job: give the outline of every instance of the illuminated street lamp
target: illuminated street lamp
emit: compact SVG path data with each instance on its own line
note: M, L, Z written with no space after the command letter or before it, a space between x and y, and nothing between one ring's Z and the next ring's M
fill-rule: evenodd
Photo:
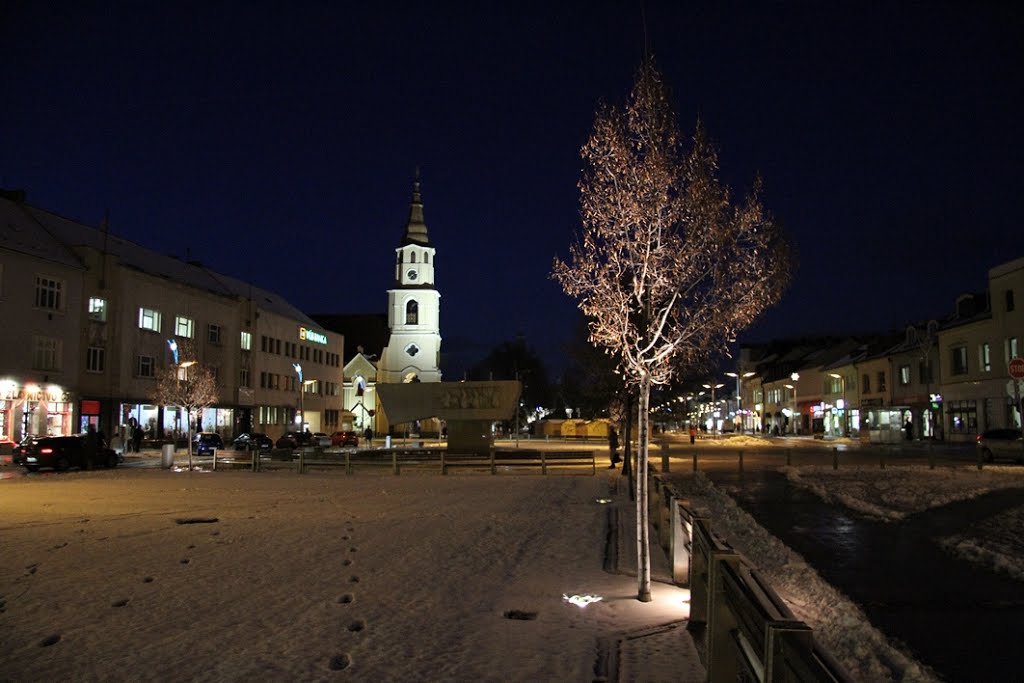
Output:
M725 383L718 383L716 384L702 384L703 388L710 389L711 393L712 416L714 417L715 403L715 397L714 395L715 389L723 387ZM717 427L717 420L714 420L713 423L716 429Z
M750 371L745 373L740 374L733 372L726 372L725 374L736 379L737 414L741 415L742 398L741 390L742 380L751 377L757 373ZM741 418L741 432L743 423Z
M292 363L293 367L297 373L299 396L299 423L300 431L305 431L304 412L304 387L302 367L299 363Z
M800 375L794 371L791 375L791 379L794 384L786 384L784 386L792 391L792 397L794 406L792 411L793 423L793 434L799 434L799 425L797 421L800 415L798 406L797 393L797 389L795 384L799 379Z

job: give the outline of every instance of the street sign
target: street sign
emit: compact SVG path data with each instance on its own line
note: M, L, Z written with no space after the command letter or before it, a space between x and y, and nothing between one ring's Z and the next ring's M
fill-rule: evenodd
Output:
M1016 380L1024 379L1024 358L1016 357L1009 361L1008 368L1010 377Z

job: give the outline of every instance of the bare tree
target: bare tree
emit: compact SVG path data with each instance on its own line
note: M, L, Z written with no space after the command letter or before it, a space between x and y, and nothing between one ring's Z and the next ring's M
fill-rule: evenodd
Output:
M158 405L176 407L184 413L188 422L187 431L188 440L189 470L192 470L192 428L194 419L206 408L215 404L218 399L218 393L216 376L212 369L191 360L182 360L181 362L169 365L159 372L152 399ZM184 359L194 357L191 351L187 351L180 357Z
M647 494L650 395L652 386L666 384L678 370L708 362L708 358L728 352L728 343L780 296L788 281L790 248L759 200L760 181L743 201L734 204L729 189L718 180L718 154L699 122L689 150L684 149L662 77L650 59L640 67L627 103L622 107L601 106L596 113L593 132L581 151L585 166L579 183L582 229L566 263L556 258L552 275L589 319L589 340L617 358L625 381L638 388L638 442L636 492L639 601L651 600Z

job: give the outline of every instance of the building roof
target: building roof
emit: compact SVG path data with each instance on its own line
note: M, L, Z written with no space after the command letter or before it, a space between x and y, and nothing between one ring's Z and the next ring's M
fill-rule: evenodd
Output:
M116 257L121 265L156 277L160 277L217 295L240 300L250 300L261 309L313 326L315 322L280 295L207 268L197 261L183 261L175 257L164 255L104 230L86 225L45 210L10 199L11 193L4 193L0 198L0 245L25 243L28 249L46 250L50 257L72 265L70 254L79 267L84 266L74 253L73 247L87 247Z
M413 190L409 216L405 232L399 246L402 247L414 244L428 247L432 246L429 240L427 229L424 219L423 204L421 199L419 170L413 183Z

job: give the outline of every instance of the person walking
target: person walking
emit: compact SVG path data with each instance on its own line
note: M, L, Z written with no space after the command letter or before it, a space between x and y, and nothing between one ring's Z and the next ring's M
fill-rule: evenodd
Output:
M608 469L615 469L620 460L618 453L619 442L618 441L617 433L614 427L610 425L608 434L610 463Z

